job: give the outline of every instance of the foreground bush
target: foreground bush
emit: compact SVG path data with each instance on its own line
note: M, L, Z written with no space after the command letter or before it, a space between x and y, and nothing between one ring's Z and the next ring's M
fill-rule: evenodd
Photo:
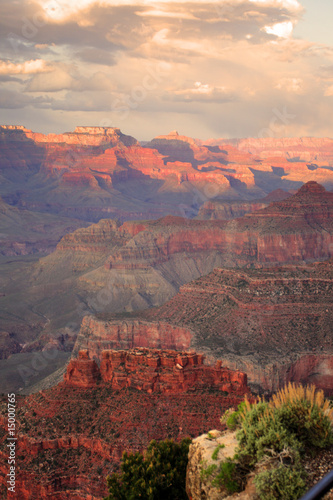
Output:
M287 500L300 499L306 488L306 484L304 479L305 475L303 471L299 468L288 467L281 464L277 467L260 473L254 478L256 489L260 499L265 500L271 500L280 499Z
M189 447L191 440L187 438L182 440L179 444L169 440L159 442L153 441L150 443L144 455L140 453L129 454L125 452L123 455L120 474L114 474L107 479L110 495L104 500L187 500L185 488L186 470L188 459Z
M247 400L240 406L233 416L227 415L226 423L231 429L238 428L237 439L239 444L238 451L233 460L234 466L234 478L238 475L240 488L244 475L244 471L250 472L258 464L265 464L265 470L256 476L255 482L259 498L265 500L278 499L291 500L299 498L305 489L305 474L301 466L300 456L305 450L314 453L319 449L328 447L333 444L333 433L332 429L333 411L330 407L329 401L324 398L323 391L316 391L315 386L305 387L294 384L289 384L272 397L271 402L259 401L255 404L250 404Z

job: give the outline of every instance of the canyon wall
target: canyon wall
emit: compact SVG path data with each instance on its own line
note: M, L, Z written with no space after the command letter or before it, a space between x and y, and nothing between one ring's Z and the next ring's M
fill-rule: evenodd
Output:
M331 336L333 320L331 307L333 287L332 261L308 265L285 265L281 267L249 269L215 269L212 273L180 287L179 293L161 307L143 311L138 316L120 320L114 315L103 314L98 318L91 316L85 317L75 347L75 352L83 348L88 348L96 359L100 360L103 348L119 349L133 347L133 339L137 339L136 346L156 347L156 338L160 343L163 332L170 331L175 335L168 338L168 348L177 350L190 348L205 354L208 364L221 359L224 366L247 373L250 386L259 391L274 391L289 381L314 382L329 394L333 392L332 377L333 341ZM175 345L175 338L187 342L183 345ZM120 340L125 338L125 344Z
M85 388L93 387L100 383L106 383L116 390L120 390L126 387L130 387L150 393L157 392L168 394L178 394L182 392L211 388L228 393L243 395L248 391L246 374L224 368L219 360L214 366L207 366L203 364L204 356L193 352L150 349L141 348L132 350L112 350L102 351L100 369L95 361L90 359L88 350L79 351L78 359L72 359L69 364L63 381L66 385Z

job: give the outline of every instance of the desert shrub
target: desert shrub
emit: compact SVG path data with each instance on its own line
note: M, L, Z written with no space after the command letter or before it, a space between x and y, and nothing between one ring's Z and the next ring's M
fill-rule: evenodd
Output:
M237 473L236 463L230 458L228 458L220 464L220 468L218 473L212 482L213 486L224 487L231 494L240 490L239 479Z
M247 400L239 413L241 420L241 427L237 434L238 446L237 461L245 467L252 467L257 463L270 457L281 462L278 467L259 473L255 479L256 488L260 498L265 500L282 499L298 499L305 489L305 474L300 465L300 453L306 449L315 453L315 449L329 447L333 442L333 434L332 425L333 417L329 402L324 397L323 391L316 391L314 386L306 387L289 384L272 397L270 402L260 401L251 405ZM288 455L291 463L287 464L282 459L283 455Z
M260 473L254 478L254 481L258 495L261 500L273 500L277 499L290 500L295 500L300 498L306 490L306 483L304 479L304 472L299 468L286 466L281 464L277 467Z
M325 400L323 391L316 391L314 386L303 387L290 384L273 396L270 406L276 417L289 432L295 434L304 447L325 448L333 443L332 420L332 414L329 401Z
M325 448L333 443L332 420L332 414L329 408L329 402L325 400L323 391L315 391L315 387L304 387L290 384L275 395L270 402L260 401L252 406L247 400L240 413L242 419L241 428L238 432L237 437L239 444L239 456L253 464L260 460L266 454L280 453L283 449L288 448L298 452L306 448Z
M243 402L239 404L236 411L231 410L227 410L224 414L221 419L221 423L225 423L228 428L228 429L233 430L240 426L241 420L241 415L245 408L246 408L246 404L243 400Z
M182 440L179 444L169 440L159 442L153 441L150 443L144 455L140 453L129 454L125 452L123 455L120 474L115 473L107 479L110 495L104 500L136 500L139 498L143 500L188 500L185 489L186 469L188 458L189 447L191 440L187 438Z
M300 445L294 434L292 434L286 429L280 423L269 410L268 403L260 402L244 413L242 425L237 434L237 439L239 444L238 451L238 456L241 461L246 462L249 466L253 465L262 459L267 454L278 453L287 448L291 448L299 451Z

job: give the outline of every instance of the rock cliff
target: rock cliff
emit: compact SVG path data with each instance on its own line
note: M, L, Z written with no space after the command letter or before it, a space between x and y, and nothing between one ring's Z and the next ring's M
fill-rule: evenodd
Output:
M328 259L332 254L333 247L332 206L333 193L325 191L316 183L308 183L294 195L285 200L271 203L268 207L231 221L215 220L192 220L171 216L153 221L133 221L120 224L108 219L65 236L60 242L54 253L40 260L22 285L9 280L5 291L8 295L13 288L12 309L5 309L8 320L3 329L13 331L13 318L17 311L17 301L28 310L30 322L31 311L36 311L35 320L40 320L40 316L48 318L47 333L63 328L70 322L76 323L78 329L83 316L98 313L125 313L154 306L159 306L173 297L183 285L220 267L272 266L278 264L304 262ZM188 349L191 327L178 325L176 329L162 325L170 322L157 317L147 326L143 317L139 321L124 317L115 325L108 341L101 328L100 349L142 347ZM95 347L80 342L82 329L78 340L80 345L93 351Z
M278 140L218 141L199 141L174 133L157 137L143 147L133 138L122 133L119 128L107 127L76 127L74 132L43 135L19 126L1 126L0 131L0 174L4 180L1 193L9 203L40 212L50 212L96 222L104 217L117 218L123 221L135 218L157 218L167 214L179 215L186 211L192 217L196 215L201 205L217 197L245 201L259 198L277 188L296 189L309 180L320 182L329 188L333 187L333 159L331 142L327 139Z
M225 201L216 199L214 200L205 202L200 208L196 219L205 220L213 220L218 219L225 220L229 220L242 217L246 214L259 210L268 206L272 202L282 201L290 197L292 194L281 189L278 189L273 191L268 195L262 199L256 200L250 202L240 201Z
M227 370L221 366L207 367L202 364L202 357L191 353L141 350L126 352L105 352L100 369L94 361L89 360L86 352L81 352L78 360L72 360L69 365L66 380L54 388L26 397L18 396L16 406L17 440L17 471L16 488L18 499L27 500L33 498L44 499L53 497L60 500L79 499L101 500L107 494L106 476L117 470L124 450L135 452L144 450L152 439L172 438L178 441L187 436L195 436L212 428L221 428L220 417L223 411L240 403L248 391L244 374ZM0 488L6 486L7 455L6 398L0 398Z
M86 388L93 387L100 383L107 383L112 389L119 390L128 387L152 393L178 394L184 392L211 388L228 393L242 395L248 392L246 374L222 367L221 362L217 361L215 366L204 366L204 356L193 352L147 349L142 348L131 350L110 350L102 351L100 369L95 360L90 359L88 350L79 351L78 359L72 359L69 364L64 379L65 385Z
M105 348L119 349L133 347L133 338L140 339L136 346L156 347L156 338L159 343L163 331L178 332L174 337L187 342L178 348L169 338L167 347L178 350L191 348L206 354L208 360L222 359L224 365L247 373L250 385L256 390L270 392L290 381L306 383L314 382L328 394L333 394L332 375L333 346L332 341L332 294L333 286L332 261L308 265L286 265L282 267L247 269L216 269L210 274L181 287L179 293L161 307L140 312L137 318L119 319L114 315L101 314L95 318L91 316L84 318L75 346L75 352L82 348L88 348L96 359L101 359L101 351Z

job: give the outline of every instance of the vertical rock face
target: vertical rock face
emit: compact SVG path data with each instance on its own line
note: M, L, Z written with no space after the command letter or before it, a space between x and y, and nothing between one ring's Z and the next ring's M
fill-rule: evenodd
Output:
M207 434L196 437L192 442L190 446L186 477L186 492L190 500L200 500L204 499L215 500L220 500L229 496L225 488L215 487L213 481L217 475L218 465L223 462L234 457L238 443L236 437L236 432L228 432L224 434L214 429ZM202 473L210 468L212 471L211 475ZM213 456L217 449L217 455L214 460Z
M102 361L102 351L112 349L130 349L142 347L157 349L183 350L189 348L193 334L190 329L172 325L166 322L149 322L142 320L107 321L91 316L87 316L83 318L80 331L74 349L74 353L83 348L87 348L94 359Z
M98 369L96 362L89 359L88 351L79 351L79 359L70 361L64 379L65 385L86 388L96 385L100 379L104 383L108 383L113 389L117 390L130 387L150 393L159 392L170 394L176 394L191 390L212 388L234 394L243 395L248 392L246 374L224 368L219 360L214 367L203 365L203 355L195 353L145 349L137 349L126 351L103 351L100 369Z
M64 377L65 382L71 385L78 387L94 387L100 378L100 372L97 363L89 358L88 350L83 350L79 352L79 356L77 360L71 360L66 373Z

